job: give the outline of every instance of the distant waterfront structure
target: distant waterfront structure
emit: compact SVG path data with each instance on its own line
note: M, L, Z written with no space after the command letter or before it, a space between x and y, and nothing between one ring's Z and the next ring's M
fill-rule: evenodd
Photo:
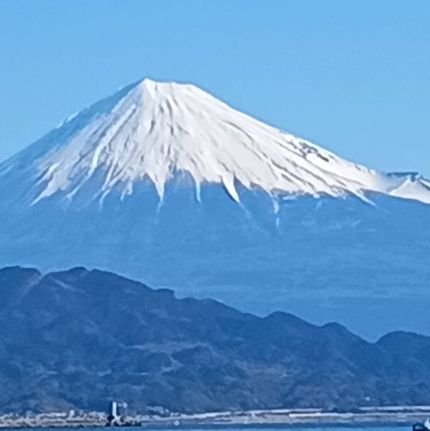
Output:
M111 401L109 405L107 420L108 420L108 425L115 426L113 425L117 425L121 422L122 416L122 410L126 407L126 403L119 402L115 401Z
M130 420L126 418L126 411L129 405L125 402L111 401L109 405L107 420L106 426L123 427L135 426L139 426L142 424L135 420Z

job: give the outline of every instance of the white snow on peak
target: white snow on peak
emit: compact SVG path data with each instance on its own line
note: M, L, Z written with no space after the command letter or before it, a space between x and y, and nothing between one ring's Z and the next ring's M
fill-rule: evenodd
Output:
M152 181L162 200L167 182L180 173L186 173L194 179L197 195L202 184L209 183L221 184L235 201L241 200L236 187L239 183L249 189L261 189L273 195L328 195L337 197L352 194L364 199L367 192L378 192L398 197L430 203L430 183L417 176L384 174L350 162L305 140L279 130L234 109L211 95L192 85L156 82L146 79L127 87L74 116L40 140L0 166L0 176L28 173L37 184L38 192L33 203L57 194L72 199L82 188L101 176L102 182L92 198L101 199L114 190L124 195L132 194L136 184L144 180Z

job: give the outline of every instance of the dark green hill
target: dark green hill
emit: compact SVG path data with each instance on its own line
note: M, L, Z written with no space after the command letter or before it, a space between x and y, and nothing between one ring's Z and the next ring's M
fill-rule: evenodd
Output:
M239 409L299 407L350 408L363 405L404 405L430 404L430 337L401 332L388 334L376 343L370 343L337 324L314 326L292 315L278 312L264 318L242 313L213 300L177 299L171 290L153 290L140 283L109 273L81 268L44 275L35 270L15 267L0 269L0 411L47 411L72 408L104 410L110 398L126 400L133 409L142 411L148 406L163 406L170 410L191 412Z

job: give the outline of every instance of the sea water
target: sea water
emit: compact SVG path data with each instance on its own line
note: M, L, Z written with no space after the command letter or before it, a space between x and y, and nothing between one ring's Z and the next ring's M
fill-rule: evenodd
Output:
M389 426L384 425L378 426L365 426L345 425L343 424L338 426L310 426L278 425L256 426L236 426L200 427L176 427L172 428L154 427L154 431L177 431L183 429L191 429L194 431L218 431L222 428L231 431L244 431L244 428L250 428L254 431L266 431L271 428L280 431L284 430L287 431L361 431L410 431L412 427L391 425ZM69 431L73 428L61 428L57 427L53 428L45 427L43 428L32 428L32 430L39 431ZM148 427L127 427L126 430L132 431L136 431L144 429L147 431L153 429ZM85 427L85 431L100 431L100 427Z

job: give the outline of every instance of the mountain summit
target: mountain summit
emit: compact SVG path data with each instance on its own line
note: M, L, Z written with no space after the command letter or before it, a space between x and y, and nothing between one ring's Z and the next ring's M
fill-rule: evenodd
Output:
M50 197L72 200L77 195L85 193L84 201L102 200L113 192L122 198L133 193L137 184L148 181L154 185L159 198L163 199L167 182L184 175L191 179L195 187L196 198L200 201L200 189L203 184L221 184L234 201L240 202L237 183L248 189L260 189L275 197L281 195L339 196L354 195L364 199L370 191L430 203L430 182L416 175L387 175L347 161L305 140L278 130L234 109L193 85L156 82L146 79L126 87L78 114L12 159L0 165L0 179L15 177L28 184L26 195L33 204Z
M381 173L347 161L311 143L276 129L235 110L194 86L145 80L133 84L79 113L14 157L0 164L0 266L21 265L39 267L45 272L77 266L95 267L133 277L157 287L174 287L179 294L215 298L244 310L262 315L280 309L292 312L315 323L339 321L360 334L371 338L396 328L428 333L430 326L429 304L430 253L430 182L415 173Z

